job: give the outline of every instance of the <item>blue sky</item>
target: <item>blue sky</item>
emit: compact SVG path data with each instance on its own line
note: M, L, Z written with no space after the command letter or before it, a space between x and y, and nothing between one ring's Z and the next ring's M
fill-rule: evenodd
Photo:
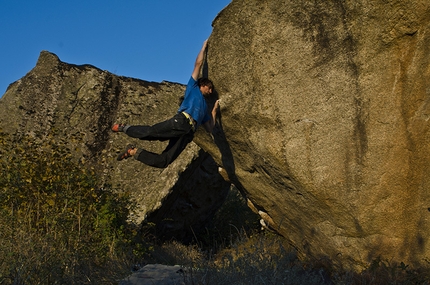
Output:
M0 0L0 97L4 94L9 84L21 78L35 66L41 50L46 50L55 54L64 62L75 64L90 64L118 75L133 77L149 81L160 82L164 80L186 84L192 71L195 58L204 40L209 37L212 31L211 23L218 13L232 1L228 0L95 0Z

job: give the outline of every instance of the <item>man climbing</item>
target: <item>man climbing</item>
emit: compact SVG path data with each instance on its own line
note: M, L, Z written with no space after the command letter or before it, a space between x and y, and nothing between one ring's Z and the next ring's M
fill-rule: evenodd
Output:
M160 154L153 153L143 149L139 149L130 143L126 148L118 157L119 161L132 157L145 164L155 167L164 168L174 161L185 148L192 140L196 129L201 125L205 128L207 132L212 132L214 126L219 105L219 100L216 101L211 112L209 113L205 98L212 94L213 84L208 78L198 78L202 66L204 61L204 54L207 47L207 39L203 45L196 59L193 71L186 88L184 99L179 108L177 113L170 119L151 126L138 125L134 126L123 124L115 124L112 128L112 132L123 132L131 137L149 141L156 140L163 141L170 140L165 150Z

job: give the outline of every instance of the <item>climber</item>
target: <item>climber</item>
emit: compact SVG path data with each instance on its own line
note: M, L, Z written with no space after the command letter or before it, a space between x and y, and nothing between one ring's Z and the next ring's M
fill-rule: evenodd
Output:
M126 149L116 158L120 161L132 157L141 162L154 167L164 168L174 161L185 148L193 139L194 133L201 124L207 132L211 133L215 124L216 117L219 104L219 100L216 101L211 112L209 113L205 97L209 97L212 92L213 84L208 78L198 78L202 66L204 61L204 54L207 47L207 39L203 45L196 59L193 71L186 88L184 99L179 108L177 113L170 119L151 126L137 125L115 124L111 127L113 132L123 132L131 137L149 141L156 140L163 141L170 140L165 150L160 154L153 153L143 149L137 148L131 144L127 145Z

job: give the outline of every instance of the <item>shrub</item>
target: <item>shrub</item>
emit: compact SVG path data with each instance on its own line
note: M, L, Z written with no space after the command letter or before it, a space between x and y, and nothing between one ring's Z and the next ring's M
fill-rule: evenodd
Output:
M104 267L116 260L121 260L124 252L128 252L134 240L135 230L126 222L130 209L130 200L127 194L115 191L108 185L101 186L96 173L89 167L73 159L71 152L64 142L59 142L52 139L39 142L31 136L16 137L0 133L0 284L99 284L100 280L94 280L94 276L98 274L98 268ZM109 273L104 272L96 278L109 279ZM113 276L121 272L112 272Z

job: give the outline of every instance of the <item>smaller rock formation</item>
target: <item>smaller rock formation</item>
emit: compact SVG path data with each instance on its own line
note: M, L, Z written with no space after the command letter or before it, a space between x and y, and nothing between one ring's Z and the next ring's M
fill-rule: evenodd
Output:
M118 76L89 65L75 65L61 62L57 56L46 51L42 51L35 68L22 78L10 85L0 102L0 124L5 133L28 133L33 135L35 139L43 140L52 135L68 144L77 161L84 165L94 167L106 182L119 191L128 191L138 205L131 219L137 223L141 222L150 214L151 220L164 225L158 232L164 236L176 236L187 239L192 228L196 231L208 220L224 200L230 185L218 173L218 167L211 158L195 144L191 143L175 162L165 169L152 168L134 160L116 161L117 154L129 141L154 152L161 152L168 142L145 142L130 138L125 135L111 132L110 128L114 122L125 122L131 124L152 124L169 118L174 115L178 108L178 102L185 89L184 85L168 82L158 83Z

